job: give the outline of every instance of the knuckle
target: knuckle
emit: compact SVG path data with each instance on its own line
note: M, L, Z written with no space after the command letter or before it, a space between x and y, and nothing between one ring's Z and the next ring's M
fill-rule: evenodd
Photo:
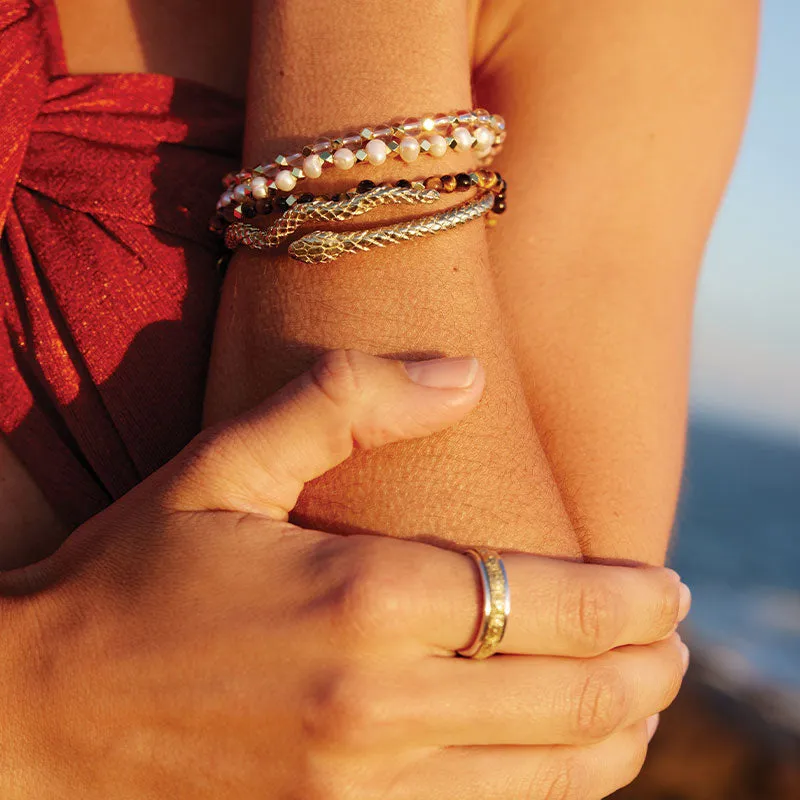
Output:
M341 670L313 690L306 702L302 715L302 727L308 741L318 748L350 751L363 749L374 740L381 715L381 706L374 682L358 668L350 667Z
M678 583L675 579L665 576L665 585L662 594L662 599L656 611L658 631L661 635L666 635L677 627L680 607L680 592Z
M572 586L566 590L564 599L559 605L559 617L558 624L561 632L567 638L575 643L578 654L590 656L603 653L613 647L621 629L621 608L617 595L596 583L588 583L577 586Z
M398 577L389 558L388 548L377 537L360 536L343 539L344 546L330 564L332 570L331 581L332 588L327 597L326 610L331 629L337 633L345 649L353 650L391 634L394 612L400 603L399 594L401 589Z
M605 739L622 726L629 712L630 703L628 690L622 675L616 668L608 666L600 667L590 666L585 676L578 682L574 691L573 714L575 734L580 741L594 742Z
M362 391L363 355L359 351L343 349L335 349L327 352L316 361L311 369L310 374L318 389L337 406L346 408L353 404L358 398Z
M557 761L550 769L543 770L533 779L524 795L525 800L585 800L586 796L583 790L586 784L585 771L578 759L572 756L565 756Z

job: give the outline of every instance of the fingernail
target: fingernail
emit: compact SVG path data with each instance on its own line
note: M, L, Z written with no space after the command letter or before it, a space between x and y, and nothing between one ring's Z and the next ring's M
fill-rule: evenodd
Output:
M675 634L678 636L679 644L681 649L681 653L683 668L683 674L685 675L689 665L690 657L690 653L688 648L679 635Z
M647 732L648 742L651 741L659 725L660 719L660 714L656 714L647 718L646 723L646 728Z
M460 388L464 389L469 387L474 383L478 370L478 360L469 356L469 358L444 358L422 361L404 363L405 368L411 380L420 385L433 388L450 389Z
M685 583L681 583L679 588L680 596L678 619L678 622L682 622L688 616L691 605L692 596L689 588Z

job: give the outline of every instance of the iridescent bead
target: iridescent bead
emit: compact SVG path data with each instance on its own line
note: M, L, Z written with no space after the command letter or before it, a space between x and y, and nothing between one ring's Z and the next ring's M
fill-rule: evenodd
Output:
M324 151L330 150L332 145L330 139L320 139L313 144L311 148L312 153L320 154Z
M483 126L481 126L474 130L474 136L476 143L476 149L481 150L489 149L494 143L496 136L491 130Z
M238 184L234 189L232 195L234 201L238 202L242 202L246 198L248 194L246 186L242 184Z
M458 123L465 126L474 125L476 121L476 117L472 110L462 110L457 113Z
M445 114L438 114L434 119L435 128L440 131L446 131L451 126L450 116Z
M386 143L382 140L377 138L368 142L365 148L370 165L380 165L385 162L388 154L388 149Z
M416 118L409 118L404 121L402 127L404 133L408 136L417 137L421 132L421 121Z
M297 182L297 180L293 174L288 170L281 170L275 177L275 185L279 190L288 192L293 190Z
M302 168L305 175L309 178L314 179L321 176L323 169L323 161L318 154L311 154L303 160Z
M466 127L460 126L454 129L452 133L452 137L455 141L456 150L463 152L471 149L474 139L469 130Z
M253 198L257 199L263 199L267 197L267 179L263 176L256 176L251 181L251 190Z
M411 163L417 159L420 153L420 145L417 139L410 136L407 136L400 141L399 153L402 160L407 163Z
M383 123L376 127L373 132L373 138L378 139L378 138L385 139L391 136L393 129L391 124L387 123Z
M333 162L336 168L343 170L348 170L354 166L356 160L352 151L346 148L340 148L333 154Z
M429 151L431 155L437 158L441 158L445 156L448 148L446 139L439 134L431 135L428 140L430 145Z

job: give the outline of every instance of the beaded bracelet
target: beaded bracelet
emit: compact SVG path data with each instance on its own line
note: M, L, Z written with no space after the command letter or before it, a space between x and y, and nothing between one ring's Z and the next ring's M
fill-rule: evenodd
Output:
M274 196L279 191L291 192L300 180L318 178L327 166L346 171L358 163L382 164L390 157L400 158L407 163L414 162L421 154L441 158L451 149L459 151L474 150L479 160L487 164L499 150L505 138L505 121L498 115L493 115L484 109L407 120L397 125L386 124L373 128L365 127L361 131L334 139L322 139L289 156L280 155L273 162L226 176L223 182L225 189L218 202L217 209L241 203L251 196L256 200Z
M215 232L223 232L229 224L243 220L250 220L276 212L285 213L297 205L309 203L316 200L338 200L364 193L376 188L376 183L370 180L362 180L357 186L344 192L328 196L310 194L279 196L271 199L249 200L236 207L228 207L220 210L210 223L210 229ZM505 183L500 173L487 170L478 170L470 173L460 173L453 175L432 176L428 178L411 182L405 179L400 179L393 184L385 183L380 186L394 186L398 188L432 189L446 193L458 191L466 191L472 187L483 189L492 189L499 185L505 190ZM499 210L495 209L496 213L502 214L506 206L501 202Z

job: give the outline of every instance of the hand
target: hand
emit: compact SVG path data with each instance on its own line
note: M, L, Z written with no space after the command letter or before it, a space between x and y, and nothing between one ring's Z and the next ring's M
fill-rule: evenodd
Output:
M16 646L6 669L13 707L5 712L1 793L4 798L137 798L352 800L601 798L635 777L646 751L649 718L673 700L684 671L685 649L673 631L685 611L676 575L669 570L588 565L513 553L505 555L512 595L512 617L500 655L481 662L452 656L472 641L478 616L477 571L464 554L424 544L369 535L341 536L299 529L285 521L304 484L348 457L354 445L367 448L434 432L459 420L478 403L484 375L474 362L404 365L352 352L326 355L314 368L260 407L229 424L203 434L171 463L76 532L58 554L42 565L2 579L4 628Z

